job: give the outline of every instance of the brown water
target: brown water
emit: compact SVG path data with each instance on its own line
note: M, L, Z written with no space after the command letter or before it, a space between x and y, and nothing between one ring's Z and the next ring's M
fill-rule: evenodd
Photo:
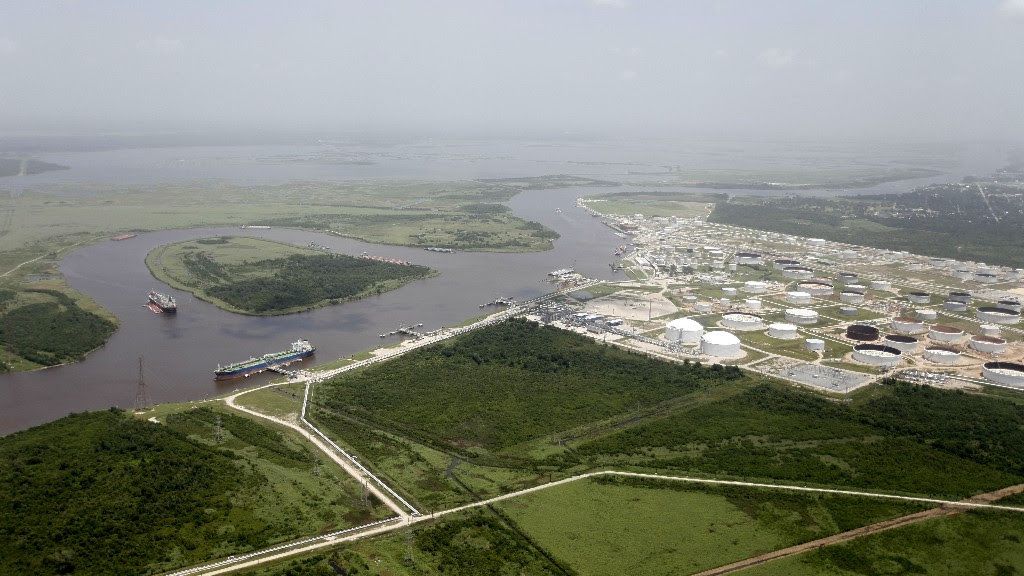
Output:
M293 340L304 336L318 347L315 359L304 364L324 362L393 341L378 338L403 324L423 323L426 330L461 322L482 312L478 305L500 296L530 297L552 290L546 275L549 270L571 266L593 278L610 278L613 247L623 242L605 226L574 205L577 196L608 191L578 189L535 191L519 194L510 204L517 215L542 223L562 234L552 251L523 254L471 253L438 254L418 249L376 245L316 233L284 229L243 231L236 228L211 228L154 232L121 242L109 241L77 250L66 257L61 267L69 283L115 314L122 324L106 345L78 363L39 371L0 375L0 435L82 411L134 405L138 356L143 354L148 392L154 402L195 400L266 382L273 376L264 373L241 381L215 382L212 373L216 365L286 348ZM143 262L146 254L156 246L192 238L226 234L254 236L304 245L312 240L347 254L368 253L400 258L437 269L441 275L413 283L380 296L288 316L252 317L229 313L154 280ZM180 304L177 315L156 315L144 306L147 292L153 289L174 295Z

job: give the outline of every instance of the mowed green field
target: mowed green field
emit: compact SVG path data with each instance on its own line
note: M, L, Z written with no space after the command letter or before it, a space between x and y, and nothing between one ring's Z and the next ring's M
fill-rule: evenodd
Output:
M499 506L532 540L580 574L658 576L673 574L689 574L881 520L922 510L918 505L850 497L813 495L748 488L706 489L694 484L604 478L574 482L502 502Z
M957 576L1010 576L1024 574L1024 513L985 511L932 520L857 539L847 543L831 546L737 572L737 576L877 576L900 575Z
M257 238L227 236L197 239L157 247L146 256L146 265L155 277L176 288L187 291L228 311L260 315L288 314L383 293L432 274L432 270L424 266L390 263L315 250Z

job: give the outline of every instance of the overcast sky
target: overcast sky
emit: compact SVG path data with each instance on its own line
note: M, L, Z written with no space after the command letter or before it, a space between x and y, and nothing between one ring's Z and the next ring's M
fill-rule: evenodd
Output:
M115 131L248 129L269 130L397 130L485 134L490 132L663 134L819 138L1024 139L1024 0L739 1L599 0L333 1L60 2L3 0L0 13L0 130Z

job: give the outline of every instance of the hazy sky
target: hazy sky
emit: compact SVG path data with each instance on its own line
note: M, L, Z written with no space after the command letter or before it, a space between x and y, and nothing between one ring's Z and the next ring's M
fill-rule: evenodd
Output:
M602 0L331 1L61 2L2 0L0 8L0 130L103 130L120 131L237 129L284 130L399 130L439 132L632 133L820 138L879 137L945 139L1024 138L1024 0L734 1Z

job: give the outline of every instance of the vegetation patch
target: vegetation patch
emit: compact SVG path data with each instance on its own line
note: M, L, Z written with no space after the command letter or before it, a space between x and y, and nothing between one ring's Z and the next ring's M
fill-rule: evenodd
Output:
M251 314L269 315L290 313L330 304L335 304L389 291L414 280L429 276L434 271L424 266L399 264L337 254L329 254L258 239L229 237L186 241L156 248L146 258L147 265L156 277L178 288L189 291L228 310Z
M633 574L639 575L688 574L922 509L918 505L851 497L816 495L738 487L708 488L686 483L600 476L592 480L574 482L503 502L498 506L537 543L580 574L606 575Z
M57 290L24 288L19 290L0 290L0 344L6 352L35 366L52 366L81 359L89 352L103 345L116 329L116 325L112 320L82 308L74 299ZM10 368L7 363L0 361L0 370L6 371Z
M114 410L75 415L0 439L0 539L0 572L15 574L142 574L162 571L265 546L305 534L356 524L379 516L379 511L340 470L319 464L303 442L228 412L198 409L168 415L166 426L141 421Z

